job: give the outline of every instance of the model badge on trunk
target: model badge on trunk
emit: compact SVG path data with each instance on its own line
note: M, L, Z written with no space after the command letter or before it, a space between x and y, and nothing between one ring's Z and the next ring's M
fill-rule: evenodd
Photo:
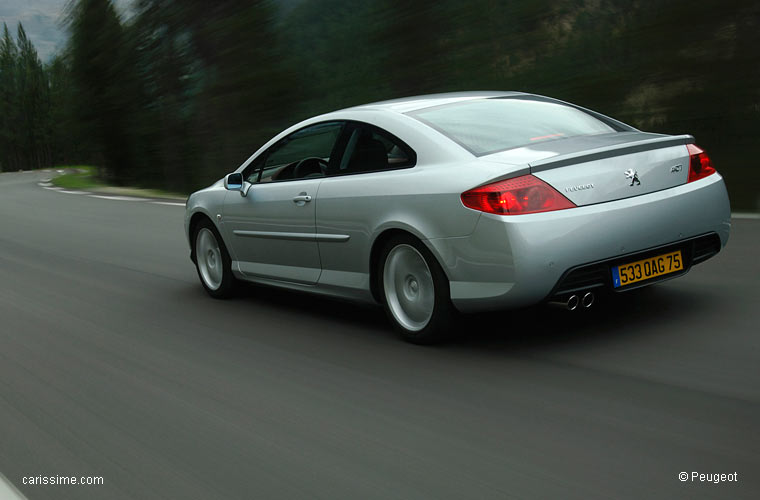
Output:
M631 182L630 187L634 186L634 184L639 185L641 184L638 175L637 171L633 169L629 169L624 172L625 176L627 179L631 179Z
M573 192L585 190L594 188L594 184L592 183L588 183L588 184L566 187L565 190L567 192Z

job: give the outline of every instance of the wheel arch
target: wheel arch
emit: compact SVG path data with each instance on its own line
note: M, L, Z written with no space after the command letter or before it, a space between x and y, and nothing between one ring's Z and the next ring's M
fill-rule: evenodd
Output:
M191 216L190 221L188 227L188 238L190 243L191 251L191 260L196 264L196 252L194 238L195 231L198 226L204 219L209 221L209 222L216 227L211 217L207 214L201 211L197 211Z
M373 242L370 253L369 263L370 291L373 298L376 302L382 304L384 300L380 280L379 263L383 249L387 242L396 236L400 235L409 236L421 242L425 248L427 248L448 279L450 279L446 268L441 264L441 260L435 249L428 245L424 238L412 231L403 228L395 227L387 228L380 232Z

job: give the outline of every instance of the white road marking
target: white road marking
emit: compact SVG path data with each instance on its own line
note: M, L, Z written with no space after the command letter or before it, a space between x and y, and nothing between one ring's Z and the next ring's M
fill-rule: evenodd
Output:
M109 200L124 201L138 201L147 202L153 204L169 206L176 206L185 207L185 202L175 202L152 200L148 198L144 198L128 196L106 195L93 194L88 191L83 191L67 190L61 187L54 186L48 182L38 182L37 184L44 189L50 190L65 194L86 195L89 197Z
M0 472L0 498L10 500L27 500L25 496Z
M154 204L172 206L179 206L184 207L185 203L168 202L158 201L150 201L150 203Z
M760 219L760 213L732 213L730 218L741 219Z
M144 198L131 197L121 196L116 196L100 195L90 194L87 196L95 198L112 200L121 201L149 201L148 199Z

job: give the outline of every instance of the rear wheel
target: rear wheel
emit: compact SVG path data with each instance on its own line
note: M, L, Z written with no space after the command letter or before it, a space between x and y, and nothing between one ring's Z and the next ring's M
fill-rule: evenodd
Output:
M222 239L214 225L209 220L202 220L194 231L194 244L196 267L201 282L205 290L214 298L227 298L234 293L236 282L231 269L231 259Z
M386 313L406 341L419 344L429 344L442 340L449 333L454 312L450 300L448 279L431 252L418 240L411 236L395 236L385 245L380 261L379 276Z

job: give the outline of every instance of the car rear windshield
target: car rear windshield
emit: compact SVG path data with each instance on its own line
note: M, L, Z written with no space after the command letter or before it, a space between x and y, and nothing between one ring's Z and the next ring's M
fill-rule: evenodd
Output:
M485 98L438 106L410 112L409 115L436 129L478 156L541 142L576 136L601 134L615 132L615 128L596 117L579 109L557 102L538 99L514 98Z

